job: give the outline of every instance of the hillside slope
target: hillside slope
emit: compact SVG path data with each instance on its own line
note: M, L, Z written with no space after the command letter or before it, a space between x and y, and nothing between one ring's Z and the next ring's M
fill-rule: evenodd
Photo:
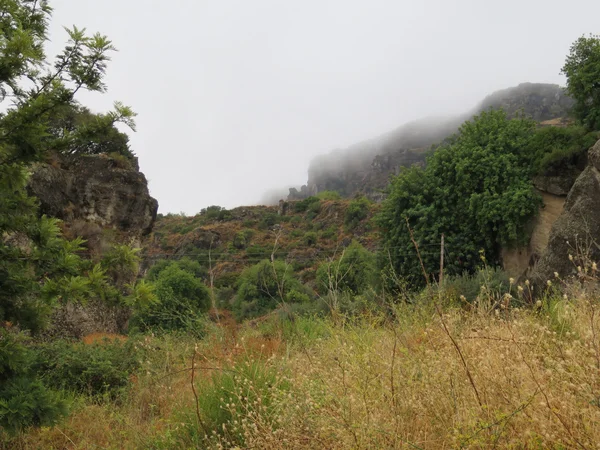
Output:
M566 117L573 103L558 85L534 83L524 83L515 87L498 91L488 96L473 109L452 117L433 117L417 120L403 125L376 138L361 142L344 149L337 149L313 159L309 167L307 185L300 190L291 189L288 199L301 199L325 190L334 190L347 197L359 192L377 200L382 198L382 191L387 186L390 175L397 173L400 167L424 163L426 150L455 133L463 122L480 112L492 108L503 108L510 117L521 112L539 122Z

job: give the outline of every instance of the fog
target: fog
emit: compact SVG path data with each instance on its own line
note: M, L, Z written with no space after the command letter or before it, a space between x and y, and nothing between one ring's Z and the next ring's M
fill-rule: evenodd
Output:
M119 50L108 67L108 94L83 94L80 100L97 112L108 109L116 99L135 108L138 128L130 142L150 183L151 194L159 200L161 212L197 213L203 207L214 204L231 207L259 202L265 192L306 183L309 164L314 156L372 138L420 117L449 115L467 111L491 92L527 81L565 84L560 69L572 42L583 33L597 32L600 2L577 0L568 2L528 0L496 2L476 0L427 0L399 1L311 0L295 1L265 0L173 0L169 3L149 0L53 0L50 54L58 52L66 37L62 25L82 27L108 35Z

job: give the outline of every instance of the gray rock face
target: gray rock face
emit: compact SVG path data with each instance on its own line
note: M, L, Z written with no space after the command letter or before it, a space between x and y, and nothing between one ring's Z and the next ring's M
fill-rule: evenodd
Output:
M567 277L577 273L576 266L583 263L579 260L581 253L587 253L586 257L594 261L600 262L600 140L589 152L589 164L576 180L568 195L564 207L564 211L554 224L551 231L548 245L533 272L532 279L538 283L543 283L554 278L554 272L558 272L561 277ZM575 262L569 261L569 255L573 255Z
M535 187L544 192L560 196L567 196L575 181L580 173L579 171L575 173L565 173L564 175L554 176L536 176L533 180Z
M112 159L105 155L64 156L54 165L43 164L35 167L29 183L29 192L40 200L40 212L70 222L81 220L98 225L138 235L146 235L152 230L158 207L158 202L150 196L146 178L137 168L137 163Z

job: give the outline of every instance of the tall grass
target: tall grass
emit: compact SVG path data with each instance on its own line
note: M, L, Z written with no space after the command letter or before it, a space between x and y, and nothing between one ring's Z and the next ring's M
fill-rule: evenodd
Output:
M390 306L391 314L366 313L350 321L311 317L283 320L275 314L261 321L250 322L237 331L233 340L218 336L199 342L189 339L149 338L147 344L155 352L144 365L123 405L81 404L70 419L56 428L35 431L12 442L12 448L270 448L274 449L357 448L437 449L441 448L592 449L600 440L600 305L595 295L578 292L567 296L549 295L530 308L514 307L509 301L490 299L480 305L465 305L435 296L441 315L426 296L415 305L403 304ZM191 388L191 356L197 354L193 380L196 396Z

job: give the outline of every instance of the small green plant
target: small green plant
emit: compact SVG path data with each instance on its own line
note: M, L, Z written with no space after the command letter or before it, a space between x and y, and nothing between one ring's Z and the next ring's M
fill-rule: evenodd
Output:
M293 208L294 212L298 213L302 213L307 211L312 205L316 203L320 203L320 199L316 197L312 196L300 201L298 201L293 203Z
M313 231L312 231L305 233L303 240L304 244L309 247L316 245L318 238L317 233Z
M226 447L244 447L246 427L255 424L267 425L271 429L277 429L277 417L280 412L282 399L286 398L291 387L288 381L281 374L278 369L259 360L243 361L214 373L210 383L203 382L197 386L197 405L201 423L194 420L189 421L190 425L187 430L191 438L197 445L210 446L223 442Z
M352 230L356 228L361 221L365 219L368 215L369 208L370 202L366 197L362 196L358 196L353 200L351 201L345 213L344 220L345 225L348 230Z
M341 200L341 195L336 191L322 191L316 195L316 199L317 198L324 201L332 201Z

